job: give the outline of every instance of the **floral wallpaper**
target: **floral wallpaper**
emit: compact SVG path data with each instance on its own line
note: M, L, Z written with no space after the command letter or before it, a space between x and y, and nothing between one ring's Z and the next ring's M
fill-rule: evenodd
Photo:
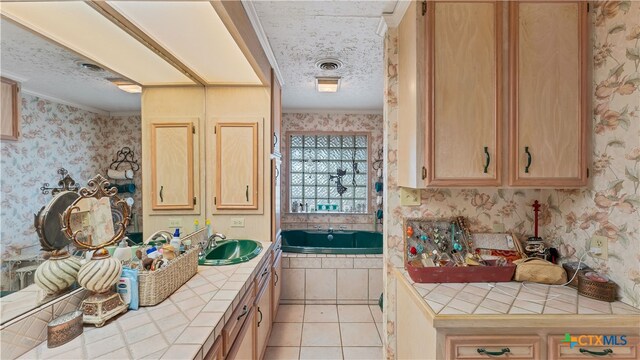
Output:
M43 195L39 189L47 181L52 186L56 186L59 179L57 171L60 167L66 168L79 186L85 186L88 180L99 173L106 175L106 170L120 147L129 145L139 157L141 146L141 124L139 116L112 118L69 106L55 103L23 93L21 110L20 137L18 141L0 141L1 158L0 162L1 208L0 213L2 224L0 231L1 241L1 258L19 254L34 254L39 252L40 248L33 224L35 214L51 200L51 194ZM141 191L134 193L134 213L141 213ZM134 177L136 185L140 190L141 173L137 172ZM7 281L2 281L3 291L7 285Z
M384 331L387 337L385 347L388 360L395 358L395 283L391 274L392 267L403 267L402 219L406 217L445 217L455 215L463 215L469 218L472 231L493 231L493 224L504 224L506 230L522 236L532 234L533 226L531 205L535 199L543 203L540 218L541 234L551 245L557 247L565 259L576 260L586 252L591 236L600 235L608 238L609 257L607 261L586 256L585 260L590 266L608 274L619 286L619 297L624 302L640 308L640 200L638 192L640 185L640 59L640 2L618 1L598 1L593 3L592 20L593 42L593 96L591 180L587 189L571 190L498 189L494 188L462 189L432 189L422 191L422 205L414 207L400 206L399 190L397 186L397 138L398 40L396 28L389 29L385 41L385 88L384 133L387 168L385 174L385 212L390 215L385 218L385 318Z
M378 151L383 145L383 116L378 114L344 114L322 113L284 113L282 120L282 132L283 142L282 153L283 157L282 168L283 175L282 180L282 229L291 229L312 228L317 225L327 228L329 223L333 225L344 225L355 230L382 231L382 224L374 228L375 212L377 210L376 199L377 194L374 185L377 180L373 166L373 161L378 155ZM289 180L288 140L287 133L302 131L311 133L321 131L352 132L370 132L369 167L369 202L370 214L300 214L288 213L290 206L288 202Z

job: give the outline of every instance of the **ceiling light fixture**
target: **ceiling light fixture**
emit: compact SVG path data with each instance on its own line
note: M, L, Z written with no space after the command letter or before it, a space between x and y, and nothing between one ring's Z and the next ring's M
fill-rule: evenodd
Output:
M325 93L334 93L338 91L340 85L341 79L340 77L316 77L316 88L318 92Z
M119 78L110 78L106 80L108 80L114 84L121 90L130 93L140 93L142 92L142 88L141 86L130 81L125 79Z
M80 61L76 62L78 66L84 69L89 70L93 72L102 72L104 69L100 66L96 64L88 62L85 62Z

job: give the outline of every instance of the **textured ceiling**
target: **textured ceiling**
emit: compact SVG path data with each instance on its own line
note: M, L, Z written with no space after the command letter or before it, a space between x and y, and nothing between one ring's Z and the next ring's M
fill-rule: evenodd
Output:
M140 94L129 94L119 89L106 78L115 78L120 76L110 71L94 72L80 68L75 62L85 60L75 53L56 45L5 19L0 19L0 72L3 76L12 77L18 77L22 84L23 89L63 100L72 103L108 112L127 112L140 110Z
M383 38L375 34L381 14L393 12L397 0L386 1L255 1L254 6L276 58L284 79L283 96L283 107L285 111L294 109L331 110L366 110L381 111L383 106ZM342 76L341 89L336 93L318 93L315 89L315 76ZM316 68L315 63L320 59L330 57L343 61L343 67L336 71L323 71Z

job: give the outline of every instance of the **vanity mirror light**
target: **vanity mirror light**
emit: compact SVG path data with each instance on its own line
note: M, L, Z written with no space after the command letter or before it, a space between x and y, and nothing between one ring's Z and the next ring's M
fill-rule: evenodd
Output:
M83 321L100 327L109 319L126 311L128 307L119 294L113 291L122 271L122 266L120 261L111 257L105 247L115 244L119 240L123 238L130 219L130 209L125 199L121 199L116 195L117 189L112 187L109 181L100 174L88 181L88 187L79 189L79 196L64 212L62 216L63 222L62 230L80 249L95 250L91 258L79 269L77 278L80 285L93 293L82 302Z

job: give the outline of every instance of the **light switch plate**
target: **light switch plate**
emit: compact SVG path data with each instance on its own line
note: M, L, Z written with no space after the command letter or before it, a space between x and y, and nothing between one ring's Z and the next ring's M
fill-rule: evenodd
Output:
M182 228L182 226L181 219L177 218L172 218L168 219L168 227L171 228Z
M231 221L231 227L234 228L244 228L245 226L245 219L243 218L232 218Z
M401 205L406 206L419 206L421 202L421 194L420 189L414 189L401 187L400 190L401 201Z
M590 251L593 256L604 260L608 260L608 238L601 236L595 235L591 238Z

